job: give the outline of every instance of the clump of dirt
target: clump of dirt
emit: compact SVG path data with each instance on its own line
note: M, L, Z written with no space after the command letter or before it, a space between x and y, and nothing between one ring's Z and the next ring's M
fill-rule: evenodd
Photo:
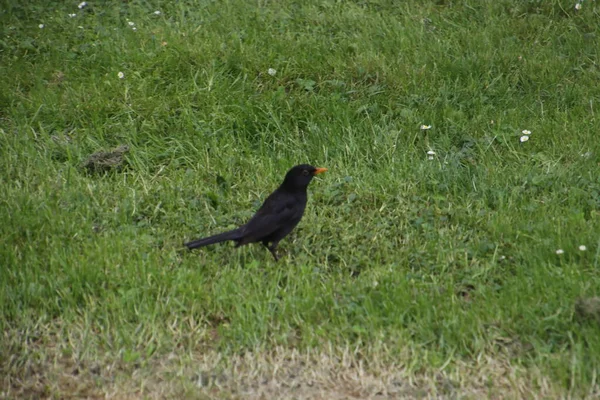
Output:
M581 298L576 301L575 305L575 309L576 315L579 319L584 320L590 320L595 321L600 325L600 297L592 297L588 298Z
M90 172L103 172L121 168L124 163L124 156L129 150L129 146L125 145L122 145L109 152L100 151L92 154L82 163L82 167Z

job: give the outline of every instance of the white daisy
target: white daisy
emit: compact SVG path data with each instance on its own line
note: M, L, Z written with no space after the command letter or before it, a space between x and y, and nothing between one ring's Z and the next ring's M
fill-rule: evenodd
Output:
M123 79L125 76L123 72L119 71L118 73L118 77L119 79Z
M584 245L581 245L577 248L581 251L586 251L587 249L588 248Z
M521 136L520 139L521 142L525 142L529 140L529 136Z
M424 125L424 124L420 126L420 129L423 130L428 130L432 128L432 126L430 125Z
M562 249L557 249L555 253L558 255L560 255L564 254L564 250Z
M275 69L271 68L269 68L267 72L270 76L275 76L277 71Z

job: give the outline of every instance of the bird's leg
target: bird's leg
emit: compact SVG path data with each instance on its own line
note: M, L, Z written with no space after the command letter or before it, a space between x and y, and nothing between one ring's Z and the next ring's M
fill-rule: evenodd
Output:
M272 246L268 247L276 262L279 260L279 256L277 252L277 248L276 244L274 245L270 245Z
M279 259L279 255L278 257L277 250L278 242L272 242L269 246L268 241L262 241L263 245L270 251L276 261L280 260Z

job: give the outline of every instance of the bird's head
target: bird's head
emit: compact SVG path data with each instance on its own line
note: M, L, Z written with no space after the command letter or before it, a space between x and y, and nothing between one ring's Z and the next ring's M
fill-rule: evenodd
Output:
M288 189L293 190L299 190L306 189L313 177L328 170L325 168L319 168L306 164L302 164L292 167L287 173L285 177L284 181L282 185Z

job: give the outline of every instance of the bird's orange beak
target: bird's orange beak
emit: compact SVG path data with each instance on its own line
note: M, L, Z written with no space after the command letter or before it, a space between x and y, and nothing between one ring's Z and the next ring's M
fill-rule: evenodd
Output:
M314 172L314 175L317 175L323 173L327 171L327 168L316 168Z

